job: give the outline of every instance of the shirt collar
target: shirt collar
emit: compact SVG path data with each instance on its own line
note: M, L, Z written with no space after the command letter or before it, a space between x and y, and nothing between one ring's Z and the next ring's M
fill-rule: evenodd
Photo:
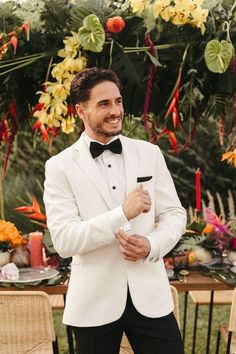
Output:
M82 135L84 140L89 147L91 142L96 142L103 145L106 145L102 143L89 137L86 133L87 132L83 132ZM107 144L110 143L120 137L120 135L118 135L111 137L111 138L107 143Z

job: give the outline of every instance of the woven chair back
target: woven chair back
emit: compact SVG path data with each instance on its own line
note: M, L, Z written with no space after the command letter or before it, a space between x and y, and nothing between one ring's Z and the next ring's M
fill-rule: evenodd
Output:
M1 354L46 354L53 353L52 347L52 343L55 339L55 334L54 330L52 312L49 297L46 293L39 291L5 291L0 293L0 312L1 316L0 327L0 350Z
M231 307L231 309L229 323L229 331L234 332L236 332L236 288L234 288L233 297Z

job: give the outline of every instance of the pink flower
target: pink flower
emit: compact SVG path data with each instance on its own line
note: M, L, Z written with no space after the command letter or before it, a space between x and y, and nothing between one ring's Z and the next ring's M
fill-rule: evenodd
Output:
M236 237L234 237L231 242L231 246L232 250L236 251Z

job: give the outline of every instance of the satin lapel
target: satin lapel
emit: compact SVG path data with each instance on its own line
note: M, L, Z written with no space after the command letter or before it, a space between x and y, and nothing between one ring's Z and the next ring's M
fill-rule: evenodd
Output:
M94 160L91 155L87 145L82 136L77 142L75 145L74 150L74 156L75 160L83 170L88 177L89 181L94 185L100 194L101 196L105 201L110 209L114 208L112 201L107 184L106 183Z
M126 177L126 195L135 188L137 187L138 166L137 155L136 147L133 141L125 137L121 137L122 146L122 150L124 158L124 162Z

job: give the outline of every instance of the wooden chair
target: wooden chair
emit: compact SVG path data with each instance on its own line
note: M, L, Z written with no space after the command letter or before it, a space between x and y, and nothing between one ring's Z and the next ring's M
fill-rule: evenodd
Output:
M180 328L180 323L179 306L178 293L177 289L174 286L170 285L174 304L174 309L173 311L176 319L179 326ZM134 354L134 353L131 347L125 334L124 334L122 338L120 353L121 354Z
M52 309L64 309L64 298L62 294L57 294L55 295L49 295L50 302Z
M0 350L1 354L53 354L51 353L58 354L58 348L54 329L52 313L49 297L46 293L39 291L5 291L0 293L0 312L1 316L0 329Z
M196 353L195 352L196 341L197 335L197 326L198 314L199 306L201 305L205 305L209 306L211 301L210 299L211 297L211 291L191 291L190 290L189 295L195 305L194 325L193 330L193 331L192 354ZM225 291L215 291L214 293L213 304L216 305L230 305L232 301L233 294L233 290L227 290ZM210 331L211 327L211 323L208 323L208 332Z
M226 350L226 354L236 354L236 288L234 288L231 306L230 316L228 325L220 325L219 328L217 342L216 350L216 354L220 353L219 352L219 350L221 335L223 339L227 346Z

